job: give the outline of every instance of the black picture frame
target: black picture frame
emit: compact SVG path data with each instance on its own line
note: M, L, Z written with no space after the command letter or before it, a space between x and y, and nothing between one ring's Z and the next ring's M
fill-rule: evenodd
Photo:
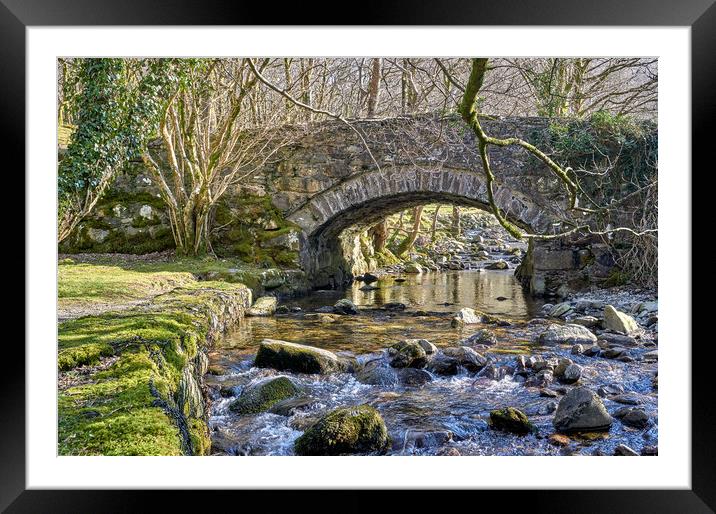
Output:
M503 0L497 2L458 0L424 2L408 8L395 0L363 5L338 17L336 8L288 8L256 2L165 0L0 0L0 63L2 67L0 103L5 150L15 155L17 170L25 167L25 29L30 26L141 25L291 25L303 23L314 25L558 25L691 26L692 120L692 163L706 162L711 152L710 127L716 114L716 0L603 0L597 3L586 0ZM0 508L12 512L143 512L159 493L166 509L173 503L187 507L193 502L219 502L229 498L232 493L175 491L126 493L121 491L25 490L25 352L21 345L7 343L3 359L14 364L4 366L0 375L2 399L0 414ZM513 491L509 493L510 505L529 505L529 511L568 512L714 512L716 508L716 449L714 433L716 407L712 397L713 385L695 383L708 377L713 360L707 353L709 344L692 345L692 490L609 490ZM371 501L365 492L352 491L353 498L341 500L343 511L364 510ZM277 510L276 495L271 492L256 492L250 501L242 491L244 509L253 501L268 501ZM304 503L307 492L290 492L282 500L288 504ZM410 498L423 504L430 499L430 492L415 492ZM489 495L505 495L506 492L481 492L480 503L490 500Z

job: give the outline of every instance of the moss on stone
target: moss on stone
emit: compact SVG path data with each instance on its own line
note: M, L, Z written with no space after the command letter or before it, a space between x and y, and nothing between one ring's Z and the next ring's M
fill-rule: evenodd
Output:
M335 354L326 350L284 341L269 339L265 339L260 343L254 363L256 367L270 368L282 371L291 371L299 373L318 374L329 373L343 370L344 366Z
M250 301L250 292L242 285L209 282L201 283L193 282L155 299L150 305L130 310L80 318L60 324L58 368L65 372L84 364L101 364L88 374L85 383L62 390L58 394L59 450L60 455L160 455L207 454L211 445L205 420L189 416L187 405L181 405L180 384L188 366L196 360L199 351L209 343L214 334L239 317Z
M359 406L338 408L322 418L295 441L294 450L297 455L335 455L365 453L382 453L388 448L390 442L384 421L376 409L368 405Z
M282 376L263 381L247 388L238 399L231 403L229 408L234 412L241 414L253 414L264 412L277 403L283 400L294 397L298 393L298 389L288 377Z
M520 434L526 434L534 431L535 427L530 423L526 415L519 410L512 407L501 408L490 412L490 426L495 429Z
M214 226L223 227L215 232L213 246L218 255L225 257L237 257L245 262L264 267L285 266L295 268L298 264L298 255L295 250L284 245L275 243L276 239L291 233L300 231L300 227L285 219L282 212L273 205L270 196L262 196L243 194L239 196L226 198L215 207Z

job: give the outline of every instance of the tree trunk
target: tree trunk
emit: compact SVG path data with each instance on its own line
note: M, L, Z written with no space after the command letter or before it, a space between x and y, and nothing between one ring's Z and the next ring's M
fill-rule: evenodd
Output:
M437 205L435 211L433 218L431 232L431 241L435 242L436 236L436 230L438 218L439 211L441 207L441 205Z
M374 251L377 253L382 252L385 248L388 235L388 229L387 222L385 219L371 228L371 233L373 244Z
M380 94L380 79L382 59L380 58L373 58L371 65L371 75L368 87L367 110L367 117L371 118L375 116L376 108Z
M403 255L407 253L412 249L420 231L421 219L423 208L423 206L416 206L413 211L413 224L412 228L406 237L401 243L398 249L398 255Z
M452 220L451 233L454 237L458 237L460 234L460 211L458 206L453 206L452 216Z

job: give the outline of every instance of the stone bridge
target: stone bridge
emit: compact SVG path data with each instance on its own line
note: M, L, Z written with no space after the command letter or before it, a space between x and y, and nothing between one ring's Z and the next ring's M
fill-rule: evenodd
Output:
M355 122L350 126L338 121L315 123L303 128L283 128L284 145L271 160L229 192L217 208L213 238L215 249L222 255L238 255L249 260L270 259L269 264L297 265L306 271L316 286L340 286L351 280L351 271L338 239L347 230L359 231L367 228L385 216L416 205L434 202L487 208L486 183L473 135L457 117L420 116ZM495 188L496 202L507 218L527 230L535 232L551 231L564 215L565 196L563 186L543 164L518 147L491 147L489 156L498 181ZM524 282L534 293L554 293L565 281L574 280L592 248L559 241L532 244L521 273ZM157 196L151 178L138 162L133 169L120 177L113 189L115 202L100 206L94 218L105 228L92 227L93 232L120 230L138 214L148 219L146 201L133 202L131 198L116 205L117 191L129 195L140 194L145 198ZM535 117L487 118L482 122L487 133L496 137L517 136L529 141L542 141L549 130L550 119ZM76 237L68 244L76 251L99 251L94 237L87 237L87 229L80 226ZM132 236L123 240L136 239L146 227L146 221L137 226L131 221ZM158 226L167 221L155 201L153 215Z

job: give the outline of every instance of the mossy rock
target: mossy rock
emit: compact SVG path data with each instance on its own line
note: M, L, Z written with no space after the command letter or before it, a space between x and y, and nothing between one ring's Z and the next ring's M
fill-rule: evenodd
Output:
M368 405L345 407L334 410L322 418L297 439L294 446L295 454L300 455L343 455L373 453L383 453L389 446L390 442L384 421L376 409Z
M263 368L270 368L282 371L288 371L313 374L325 374L345 370L345 363L339 359L336 355L329 351L322 349L274 339L264 339L259 346L254 365Z
M507 407L501 409L490 411L490 425L493 429L524 435L532 432L536 429L529 421L526 415L519 410L512 407Z
M281 377L271 378L261 381L246 388L238 399L231 403L229 408L234 412L241 414L254 414L266 411L274 405L286 399L294 397L299 391L298 389L288 377L282 376Z
M392 357L390 365L395 368L403 368L408 367L417 368L421 368L425 367L428 361L426 351L417 340L410 339L398 342L391 346L388 351Z

